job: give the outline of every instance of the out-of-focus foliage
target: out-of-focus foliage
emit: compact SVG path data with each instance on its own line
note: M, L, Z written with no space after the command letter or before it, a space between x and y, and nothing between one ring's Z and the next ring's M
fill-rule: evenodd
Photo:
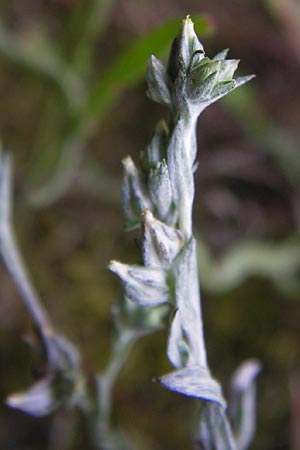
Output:
M22 247L40 291L54 320L83 349L88 367L102 366L107 356L111 302L118 293L104 266L111 257L138 262L132 251L131 238L120 234L120 161L127 154L144 148L154 124L163 111L151 105L144 95L145 85L141 82L144 62L148 55L142 55L134 69L123 74L126 84L121 86L111 71L121 68L128 49L140 48L134 42L143 42L165 23L194 12L209 14L216 32L209 38L197 30L211 57L219 48L230 47L230 57L243 59L243 73L256 73L255 81L204 113L200 124L195 223L202 242L199 249L207 338L211 365L220 378L226 381L240 360L250 355L263 361L263 368L258 389L259 426L253 449L290 448L297 450L297 394L294 388L290 407L287 391L287 378L297 379L299 363L299 226L300 76L299 43L299 7L296 1L222 2L215 0L144 0L89 1L73 0L1 1L0 61L0 131L5 147L13 151L16 173L15 223ZM168 369L161 352L166 340L162 334L146 339L134 352L117 387L116 398L119 407L114 412L115 421L121 424L140 449L188 449L187 426L188 406L148 382L151 376ZM31 365L27 351L15 336L28 331L28 323L9 279L1 272L0 327L1 331L0 358L1 397L28 385ZM48 441L51 449L84 448L84 426L79 427L83 442L75 432L71 414L63 411L58 419L37 423L1 407L0 447L44 448ZM66 442L59 441L57 429L63 430ZM288 435L290 414L293 426L293 436ZM108 84L104 97L101 92L104 82ZM158 53L150 40L151 53ZM55 172L52 182L44 182ZM131 49L131 57L140 56ZM176 414L169 418L171 408ZM100 97L90 96L97 91Z
M83 5L80 1L71 15L70 35L74 37L74 27L78 26L78 36L71 45L66 35L67 51L64 47L64 41L61 45L64 54L56 50L48 34L34 34L25 40L1 23L0 32L0 56L15 66L48 83L49 87L56 88L61 98L55 102L55 107L59 110L63 107L62 121L65 125L65 130L51 130L57 135L61 134L57 143L54 138L49 143L49 135L46 144L50 150L50 145L59 147L57 168L50 181L45 184L45 179L39 180L43 187L31 195L32 201L41 206L59 199L69 187L75 177L87 142L93 135L92 120L97 120L97 127L125 89L141 79L144 74L147 58L153 51L161 55L165 54L176 32L178 18L166 22L138 38L111 61L100 76L96 73L92 56L96 40L100 38L108 22L106 16L112 8L114 0L90 0ZM196 16L198 28L203 36L207 35L212 31L208 21L204 16ZM48 171L46 154L46 164L38 165L37 171ZM45 153L42 145L38 152ZM47 117L45 127L49 126ZM53 109L53 97L50 101ZM103 38L102 46L106 44ZM33 167L38 163L34 162Z

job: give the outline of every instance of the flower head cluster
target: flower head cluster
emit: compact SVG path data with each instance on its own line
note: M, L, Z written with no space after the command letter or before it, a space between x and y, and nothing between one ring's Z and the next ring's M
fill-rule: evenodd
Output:
M197 114L198 114L209 105L251 79L253 75L242 77L234 78L234 74L238 67L239 60L233 59L226 59L228 49L224 50L219 53L212 59L206 57L203 46L196 36L193 23L189 17L183 21L182 29L179 34L174 40L167 65L152 55L149 60L147 76L148 84L148 94L150 98L157 102L168 105L178 113L182 111L185 107Z

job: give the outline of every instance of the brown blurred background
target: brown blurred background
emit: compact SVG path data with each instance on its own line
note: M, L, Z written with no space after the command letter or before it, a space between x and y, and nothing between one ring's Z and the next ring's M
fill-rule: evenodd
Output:
M107 71L127 47L172 18L180 20L187 14L206 14L208 22L201 38L209 57L229 46L231 57L241 59L240 74L256 73L254 81L207 109L200 118L198 130L199 164L196 176L195 228L200 240L199 252L204 316L209 359L212 370L226 390L232 373L243 359L254 356L262 361L263 369L258 382L258 430L252 449L257 450L300 450L300 302L300 187L300 3L296 0L128 0L102 1L103 14L94 21L87 17L93 0L1 0L0 57L0 135L5 149L13 154L15 179L14 220L19 243L35 284L57 327L76 343L84 356L84 363L88 371L100 370L105 365L111 336L110 307L120 293L119 282L105 269L109 260L138 261L139 252L132 236L123 230L121 199L121 159L130 154L136 159L147 143L156 122L168 112L146 98L146 82L139 76L127 83L126 78L131 69L125 65L122 72ZM190 431L193 420L193 402L162 390L150 380L170 369L165 353L166 330L138 342L119 379L115 393L114 420L131 438L138 450L183 450L191 448ZM32 379L32 355L21 338L30 328L30 320L8 275L1 267L0 302L0 448L7 450L62 449L57 435L66 432L77 413L62 411L48 419L33 419L4 407L5 396L28 386ZM81 102L92 85L108 72L106 82L97 94L103 104L89 116ZM79 432L70 449L88 449L83 432ZM67 164L60 165L61 151L66 151ZM114 92L106 103L104 96L110 89ZM64 82L58 81L60 72L65 73ZM117 80L112 88L109 83L114 76ZM65 66L59 67L55 54Z

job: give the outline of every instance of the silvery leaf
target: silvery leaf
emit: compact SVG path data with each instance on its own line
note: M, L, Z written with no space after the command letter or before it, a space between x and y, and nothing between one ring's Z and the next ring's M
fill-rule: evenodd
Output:
M201 85L199 90L199 94L200 98L203 98L204 102L209 98L212 91L217 82L219 76L218 72L214 72L216 73L213 73L205 79Z
M192 84L188 83L187 86L187 95L189 96L190 100L196 103L201 104L205 104L210 101L211 95L211 93L213 89L216 85L218 81L219 75L220 74L216 71L210 75L202 82L197 86L197 85Z
M238 450L246 450L249 446L254 436L256 425L256 386L255 381L257 376L261 370L261 364L256 359L250 359L241 364L233 375L231 383L231 392L230 413L233 420L234 428Z
M214 102L222 97L226 95L237 87L236 85L236 81L234 80L229 80L231 81L226 81L217 83L215 87L212 92L211 99L210 98L211 103Z
M173 42L169 58L168 65L168 72L172 81L174 82L178 76L179 72L181 72L181 77L185 74L191 62L193 56L196 52L199 56L199 58L204 57L204 50L203 46L199 40L194 30L194 25L191 19L187 15L187 18L183 22L182 27L180 32Z
M147 76L148 88L147 95L154 101L167 105L171 105L171 91L170 93L171 85L171 81L169 78L165 64L154 56L152 54L148 60L146 76Z
M217 53L213 58L214 62L216 60L225 60L229 50L228 48L226 49L225 49Z
M140 215L143 210L151 207L151 203L147 194L145 185L140 173L139 172L132 159L128 156L123 161L124 172L123 179L123 206L125 219L129 227L140 223L141 219Z
M116 261L112 261L109 266L109 270L113 272L120 277L123 282L126 295L132 300L143 306L157 306L161 304L169 302L169 290L166 279L166 272L163 270L146 268L141 266L128 265L120 263Z
M11 160L8 154L4 156L0 155L1 159L0 172L0 206L1 204L0 213L0 227L1 229L6 226L6 224L10 221L11 211Z
M218 404L214 402L207 402L202 409L199 430L201 447L200 448L204 450L237 450L236 444L232 433L231 428L223 408Z
M54 334L49 336L46 342L47 359L50 367L48 368L55 370L66 371L79 369L80 363L80 356L78 351L74 345L64 337L57 334Z
M210 104L216 101L230 92L244 84L249 81L255 77L255 75L247 75L249 76L239 77L231 81L227 81L218 83L212 92Z
M235 88L242 86L244 84L254 78L255 78L255 75L253 74L249 75L248 75L241 77L237 77L235 80L236 83Z
M219 383L212 378L207 368L198 366L187 367L177 370L158 379L159 383L168 389L177 393L207 401L218 403L223 408L225 408L225 401L223 397Z
M226 60L223 60L220 67L219 72L219 81L223 81L223 82L232 80L235 72L237 70L240 60L230 59Z
M207 366L204 338L203 335L203 326L201 310L196 251L196 243L194 238L191 238L187 245L177 258L173 265L175 308L177 311L174 319L175 323L171 325L170 339L168 346L168 356L172 364L178 368L178 357L184 345L188 347L187 360L183 364L191 366ZM178 342L179 349L175 347Z
M145 267L158 268L170 265L182 247L183 241L183 237L181 232L172 227L171 227L156 219L149 210L145 210L143 214L144 220L143 256Z
M194 25L192 21L188 15L187 17L183 22L182 27L179 44L180 46L180 51L179 55L182 59L186 68L188 68L192 58L195 53L199 54L200 56L204 55L204 49L202 44L199 40L194 30Z
M230 92L253 78L253 75L233 79L233 76L239 64L239 60L224 60L204 58L201 64L192 71L186 82L186 92L189 99L196 105L198 104L198 114L202 112L205 108Z
M113 306L113 318L117 333L122 333L125 328L131 330L138 336L143 336L154 332L160 330L164 327L163 322L165 317L169 311L169 305L164 304L157 307L145 308L132 301L125 295L123 301L118 304Z
M146 154L148 163L150 166L150 168L156 167L157 163L160 163L166 156L166 149L168 137L168 129L167 125L164 120L160 120L156 126L152 139L147 147Z
M189 358L190 349L183 333L181 323L181 319L177 309L174 313L173 319L171 323L170 328L167 346L167 355L169 360L173 366L177 369L185 365Z
M172 191L173 201L179 216L179 229L188 237L190 237L192 229L192 207L194 196L193 165L193 160L195 153L194 124L190 124L190 129L186 130L186 124L182 121L178 121L170 139L167 152L167 162L169 175Z
M201 84L207 77L216 72L219 72L222 62L220 61L213 61L208 58L206 58L200 62L202 63L200 64L194 68L193 69L189 74L189 78L190 82L192 82L195 87L200 86Z
M170 210L172 203L172 193L171 184L169 176L168 168L165 159L163 161L157 164L156 167L150 170L148 181L149 194L152 201L155 206L158 215L161 220L167 220Z
M8 397L7 401L7 405L13 408L18 409L22 411L35 417L43 417L51 413L57 408L59 404L58 400L54 396L52 390L52 378L51 377L40 380L36 383L30 388L22 393L14 394Z
M47 361L50 368L55 369L74 368L79 366L79 354L73 345L66 339L57 335L54 331L49 319L31 282L16 243L13 231L11 217L11 162L9 156L5 156L1 161L0 172L0 252L7 269L11 275L23 298L24 303L28 310L40 334L47 353Z
M1 157L0 174L0 253L6 267L18 289L21 294L24 303L29 312L34 323L44 341L47 341L47 334L53 332L52 326L49 318L41 303L37 293L32 284L18 247L14 234L11 215L11 186L12 170L10 157L6 155Z
M241 364L233 375L231 383L232 389L236 392L244 393L249 389L254 381L261 370L261 365L259 361L255 359L250 359L245 361Z

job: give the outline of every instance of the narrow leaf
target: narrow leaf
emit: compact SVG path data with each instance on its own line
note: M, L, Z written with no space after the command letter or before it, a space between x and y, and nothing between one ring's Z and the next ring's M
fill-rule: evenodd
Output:
M171 323L168 340L167 347L167 355L169 360L174 367L178 369L187 363L185 362L188 361L190 349L184 337L182 328L180 315L176 309L173 319Z
M240 60L230 59L226 60L223 60L221 64L220 69L219 80L224 82L232 80L235 72L237 70Z
M201 413L200 427L200 435L201 449L208 450L237 450L237 448L232 433L231 428L223 408L218 403L207 402L204 407Z
M187 84L187 94L191 100L197 104L204 104L209 103L211 97L211 93L213 89L216 85L219 77L219 73L217 71L212 73L202 82L198 86L193 83L189 82Z
M180 231L173 228L156 219L149 210L145 210L143 214L144 222L143 256L145 267L158 268L170 265L180 250L183 244L183 237Z
M183 19L181 30L173 41L173 42L169 56L168 67L168 73L173 83L178 76L181 71L181 74L186 73L188 69L195 53L200 55L200 59L204 57L204 51L203 47L196 34L194 30L194 25L192 21L188 15L184 21Z
M197 35L194 30L194 24L188 15L185 20L183 20L182 28L177 38L179 47L178 58L183 61L186 69L187 69L189 65L193 55L196 53L200 54L204 56L204 49L202 44L199 40Z
M235 392L240 392L242 393L247 391L251 386L254 381L261 370L261 365L259 361L255 359L249 359L241 364L236 371L232 377L232 382L231 380L232 387Z
M221 62L220 61L216 61L208 60L209 61L205 64L201 64L195 67L191 73L189 74L189 78L192 82L195 87L199 86L200 87L202 82L213 73L218 72L221 66Z
M213 59L214 61L217 60L225 60L229 50L228 48L226 49L225 49L217 53Z
M166 280L166 275L165 271L156 269L151 269L140 266L128 265L120 263L116 261L112 261L109 266L109 270L118 275L123 282L126 295L132 300L143 306L157 306L161 304L169 302L169 291Z
M225 408L225 401L223 397L219 383L214 379L211 376L207 368L198 366L191 366L173 372L158 379L158 382L166 388L177 393L207 401L218 403L223 408Z
M11 218L11 178L12 174L11 161L9 155L3 155L5 156L0 155L1 160L0 171L0 225L1 229L6 226L10 222Z
M20 410L35 417L42 417L46 416L55 410L58 406L58 402L55 398L52 391L52 378L51 377L40 380L36 383L30 388L22 393L14 394L8 397L6 404L10 407Z
M192 238L186 246L184 250L179 255L174 264L174 284L175 308L178 309L176 315L178 315L178 326L180 326L181 332L177 330L176 334L179 344L187 342L189 350L188 360L186 361L186 365L195 366L207 366L204 338L203 335L203 326L200 302L200 298L197 263L196 252L196 241ZM171 362L176 364L177 356L177 351L174 355L169 352L174 346L169 346L168 356Z
M261 370L261 365L256 359L250 359L241 364L232 377L231 386L232 392L230 406L230 412L233 419L234 430L236 437L237 446L238 450L246 450L251 443L255 433L256 423L256 388L255 381L257 376Z
M165 64L153 55L151 55L148 61L146 76L147 76L148 88L147 95L148 93L149 98L156 102L161 103L166 105L170 105L171 101L171 81L167 72Z
M151 208L151 203L147 193L145 184L140 173L131 158L128 156L122 161L124 170L123 179L123 207L125 220L128 227L134 226L141 222L141 213L147 208Z
M157 164L155 168L150 170L148 181L149 194L153 204L155 207L159 219L167 221L168 217L170 217L170 210L172 203L173 199L170 179L167 164L165 160L161 161L163 162Z
M11 164L9 156L5 156L1 158L0 173L0 253L5 265L21 294L25 305L29 312L36 326L39 330L45 341L47 340L47 335L52 332L52 327L47 314L42 305L30 279L16 243L11 221L11 177L12 173Z
M233 80L229 81L219 82L215 87L212 92L211 99L209 100L211 104L212 103L216 101L226 95L237 87L236 82L235 80Z
M13 232L11 216L11 165L9 156L3 156L0 167L0 254L6 267L18 289L22 297L24 303L37 329L47 355L48 368L54 370L61 370L78 368L80 362L79 355L75 347L66 339L61 336L57 335L53 329L52 324L31 281L20 253Z
M155 168L162 160L166 158L166 151L168 136L168 128L166 123L164 120L160 120L156 126L153 136L146 150L147 162L150 168Z
M78 351L74 345L64 337L57 334L54 334L49 336L46 342L47 357L49 364L49 369L62 371L78 370L80 365L80 356Z
M235 88L236 88L243 85L244 84L254 78L255 78L255 75L253 74L245 76L242 77L239 77L235 79L236 84Z

